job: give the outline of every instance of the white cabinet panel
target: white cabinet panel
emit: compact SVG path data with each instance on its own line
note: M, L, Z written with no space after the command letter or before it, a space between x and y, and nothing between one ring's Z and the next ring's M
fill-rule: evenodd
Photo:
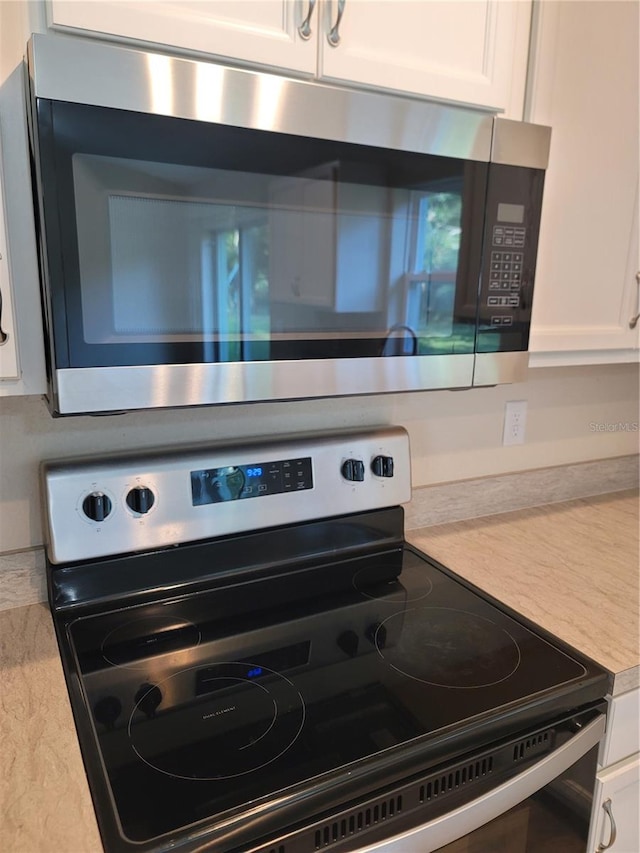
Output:
M513 118L521 118L527 62L531 3L508 0L480 2L474 0L428 0L422 3L411 0L346 0L340 27L340 43L332 48L326 37L321 39L320 75L330 78L472 104L506 112ZM323 27L325 34L335 20L337 3L325 4Z
M9 336L6 344L0 347L0 396L42 394L46 389L42 316L29 161L25 110L23 69L21 65L0 85L0 126L2 177L4 207L0 209L0 221L4 213L4 223L0 230L0 243L7 243L0 248L3 258L0 262L0 284L4 301L2 320L3 329Z
M631 328L630 319L638 310L638 180L639 150L638 121L638 4L625 2L548 2L540 3L535 28L533 82L527 118L552 125L550 160L545 185L531 333L532 363L551 363L550 359L535 359L538 353L566 354L561 363L573 363L571 353L577 353L576 361L588 361L587 352L597 361L608 360L602 353L612 352L611 360L636 360L639 328Z
M54 28L75 29L174 47L257 64L275 65L300 72L315 73L316 53L314 40L304 41L297 32L309 6L302 0L182 0L175 2L161 0L122 3L118 0L49 0L49 22Z
M640 757L636 755L617 764L597 775L594 797L594 815L587 853L597 853L605 849L611 853L637 853L640 849L640 826L638 818L638 807L640 800ZM611 843L615 826L615 840ZM606 810L610 810L613 822Z
M602 748L599 762L601 766L606 767L634 754L640 752L640 688L611 699L608 713L607 732Z
M9 379L17 379L19 374L18 365L18 355L16 343L12 290L9 263L5 224L3 180L3 176L0 172L0 380ZM0 164L2 159L0 147Z
M532 0L421 0L317 0L189 0L122 3L118 0L47 0L49 23L52 28L129 40L224 58L247 65L261 65L303 74L469 104L502 111L512 118L522 118ZM327 38L338 17L338 8L342 8L337 46L331 46ZM310 17L306 39L299 33L305 17Z

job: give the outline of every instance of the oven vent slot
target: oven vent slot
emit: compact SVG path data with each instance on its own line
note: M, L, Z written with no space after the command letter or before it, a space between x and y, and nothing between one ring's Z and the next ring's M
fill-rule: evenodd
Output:
M403 795L397 795L378 802L367 807L326 825L315 832L315 849L319 850L365 830L386 819L394 817L402 812L403 802Z
M420 786L419 795L420 803L429 802L436 798L467 785L478 781L493 772L493 756L487 756L472 763L461 766L445 774L434 777Z
M550 743L551 733L551 729L532 736L514 745L513 752L513 758L514 762L521 761L547 749Z

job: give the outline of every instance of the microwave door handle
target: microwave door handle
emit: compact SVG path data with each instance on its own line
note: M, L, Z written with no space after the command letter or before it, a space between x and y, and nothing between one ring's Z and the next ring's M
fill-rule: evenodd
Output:
M602 739L605 729L605 716L602 715L584 727L572 738L556 750L519 775L472 801L429 822L368 846L358 848L358 853L410 853L435 851L479 828L523 801L560 776Z

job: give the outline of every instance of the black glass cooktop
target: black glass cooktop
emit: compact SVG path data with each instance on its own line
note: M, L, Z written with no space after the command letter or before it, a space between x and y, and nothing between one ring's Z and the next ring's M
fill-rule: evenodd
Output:
M133 842L146 842L217 815L220 823L241 812L250 823L277 796L285 800L315 785L326 790L370 767L431 748L437 743L444 750L451 734L473 730L475 737L508 718L535 714L535 707L552 695L569 694L590 676L585 666L487 601L407 546L382 553L284 573L273 579L231 584L185 597L81 617L67 624L73 670L80 674L81 694L92 724L84 733L84 744L95 736L122 835Z

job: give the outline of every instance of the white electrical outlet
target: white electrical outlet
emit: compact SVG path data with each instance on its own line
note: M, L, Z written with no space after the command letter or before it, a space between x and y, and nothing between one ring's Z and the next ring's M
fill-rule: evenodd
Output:
M526 400L506 402L502 446L518 445L524 443L526 423L527 404Z

